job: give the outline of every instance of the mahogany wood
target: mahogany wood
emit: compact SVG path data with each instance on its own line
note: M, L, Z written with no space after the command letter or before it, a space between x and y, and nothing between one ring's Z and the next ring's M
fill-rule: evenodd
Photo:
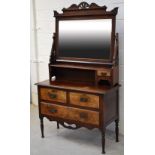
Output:
M103 65L105 61L106 62L112 62L116 60L114 59L118 59L114 56L116 55L115 52L114 48L115 44L115 17L117 14L118 9L117 7L110 11L106 11L107 7L105 6L100 7L94 3L90 4L89 3L85 9L85 7L81 8L80 6L81 4L78 5L74 4L70 7L67 9L62 9L63 13L61 14L56 11L54 11L54 16L56 19L56 28L55 51L56 61L61 61L65 60L74 62L77 60L83 62L94 62L99 63L100 61ZM63 57L62 58L58 56L58 51L59 47L58 43L59 31L59 21L61 20L86 19L108 19L112 19L112 33L111 46L110 59L98 60L100 59L92 60L94 59L75 58L71 58L71 59ZM86 5L86 2L82 2L82 5ZM94 6L95 4L95 7L91 7Z
M59 123L57 121L57 129L61 128L59 127Z
M44 130L43 117L41 117L40 120L40 125L42 138L44 138Z
M119 124L118 126L119 120L117 120L119 119L115 120L115 130L116 138L116 142L119 142Z
M101 131L102 141L102 153L105 153L105 136L106 128L110 123L115 121L115 126L116 142L120 141L119 140L119 85L118 83L119 79L118 75L119 71L118 63L119 64L118 56L118 52L119 36L115 32L115 25L118 8L115 8L108 12L106 6L99 6L94 3L89 4L86 2L82 2L78 5L74 4L67 8L62 9L63 13L59 13L56 11L54 11L55 23L56 30L53 34L53 43L50 56L49 66L49 80L37 83L38 89L38 98L39 106L38 106L40 122L41 134L44 138L44 130L43 119L45 116L48 120L57 122L57 129L59 129L59 125L69 129L77 129L81 127L85 127L89 129L97 128ZM58 44L59 36L59 21L64 20L76 20L79 19L112 19L112 25L110 58L101 60L97 59L83 58L75 58L59 57L59 42ZM56 76L56 81L51 81L51 76Z
M83 2L78 5L74 4L67 8L62 9L63 13L59 13L56 11L54 11L54 15L56 22L56 33L53 34L53 44L51 52L49 67L49 79L50 81L52 76L58 76L58 81L60 76L59 76L57 72L51 71L56 69L55 68L59 67L59 71L61 66L61 68L65 68L72 69L70 68L77 69L81 69L81 73L79 70L79 75L83 74L82 70L94 70L98 71L101 67L103 69L109 67L109 72L113 72L112 73L110 77L106 76L101 78L102 77L97 77L96 72L94 72L94 80L87 78L86 80L91 83L98 84L100 80L102 80L106 81L112 86L118 84L118 80L116 70L118 70L118 34L115 34L115 20L117 13L118 9L117 7L109 11L105 10L108 8L105 6L98 6L97 4L93 3L89 4L85 2ZM59 21L62 20L75 20L78 19L112 19L112 23L111 50L110 55L111 55L109 59L101 59L103 60L98 59L82 58L77 58L59 57L58 53L59 49L59 43L58 45L59 35ZM70 79L66 75L66 79L68 79L71 81L77 81L76 76ZM79 77L80 80L84 79L82 78L84 77ZM65 76L62 77L65 78ZM91 77L93 76L88 76Z
M102 153L105 154L105 130L103 130L102 133Z

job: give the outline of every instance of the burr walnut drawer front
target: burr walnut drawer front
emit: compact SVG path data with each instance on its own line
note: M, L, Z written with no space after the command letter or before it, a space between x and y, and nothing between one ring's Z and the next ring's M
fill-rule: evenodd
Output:
M66 103L66 92L61 90L46 88L41 88L40 90L40 94L41 100L54 101L61 102L62 103Z
M87 107L96 108L98 109L99 107L99 96L95 95L82 93L78 93L70 92L69 96L70 98L70 103L76 105Z
M87 110L75 108L64 106L52 104L46 103L41 103L41 113L47 115L51 116L65 119L72 120L85 123L89 124L98 125L99 125L99 112Z

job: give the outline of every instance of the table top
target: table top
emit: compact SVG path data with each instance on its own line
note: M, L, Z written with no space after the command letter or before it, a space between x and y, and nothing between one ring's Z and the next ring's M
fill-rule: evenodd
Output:
M103 86L98 86L85 84L79 83L63 82L57 82L55 81L49 82L49 80L47 80L37 83L36 84L36 85L46 87L61 89L66 90L78 91L96 94L105 94L109 92L110 91L112 91L117 89L121 86L119 85L113 87L105 86L101 85Z

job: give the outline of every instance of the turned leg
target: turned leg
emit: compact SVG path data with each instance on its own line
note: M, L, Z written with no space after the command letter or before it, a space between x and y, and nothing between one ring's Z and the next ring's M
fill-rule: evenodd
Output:
M105 131L106 130L102 131L102 154L105 154Z
M115 120L115 130L116 138L116 142L119 142L119 120L117 120L119 119Z
M42 138L44 138L44 130L43 117L40 118L40 122L41 134Z
M59 129L59 123L57 121L57 129Z

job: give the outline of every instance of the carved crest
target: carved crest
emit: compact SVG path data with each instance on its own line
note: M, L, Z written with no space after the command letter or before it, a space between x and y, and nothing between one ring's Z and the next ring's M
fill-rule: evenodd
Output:
M79 9L84 9L89 8L89 4L86 2L81 2L78 6Z
M93 3L89 4L86 2L81 2L81 3L77 5L78 4L73 4L69 7L67 8L63 8L62 10L64 14L70 13L72 12L82 12L89 11L89 13L96 11L99 13L107 15L114 15L114 16L116 15L118 11L118 7L115 8L110 11L107 11L107 6L103 5L105 6L98 6L97 4ZM58 12L54 11L54 16L59 16L60 14ZM78 13L76 14L80 15Z
M64 11L70 11L79 10L84 9L82 10L87 9L101 9L102 8L104 10L108 9L106 8L108 7L104 6L101 7L94 3L91 3L90 5L86 2L81 2L79 5L73 4L68 8L65 8L61 10Z

